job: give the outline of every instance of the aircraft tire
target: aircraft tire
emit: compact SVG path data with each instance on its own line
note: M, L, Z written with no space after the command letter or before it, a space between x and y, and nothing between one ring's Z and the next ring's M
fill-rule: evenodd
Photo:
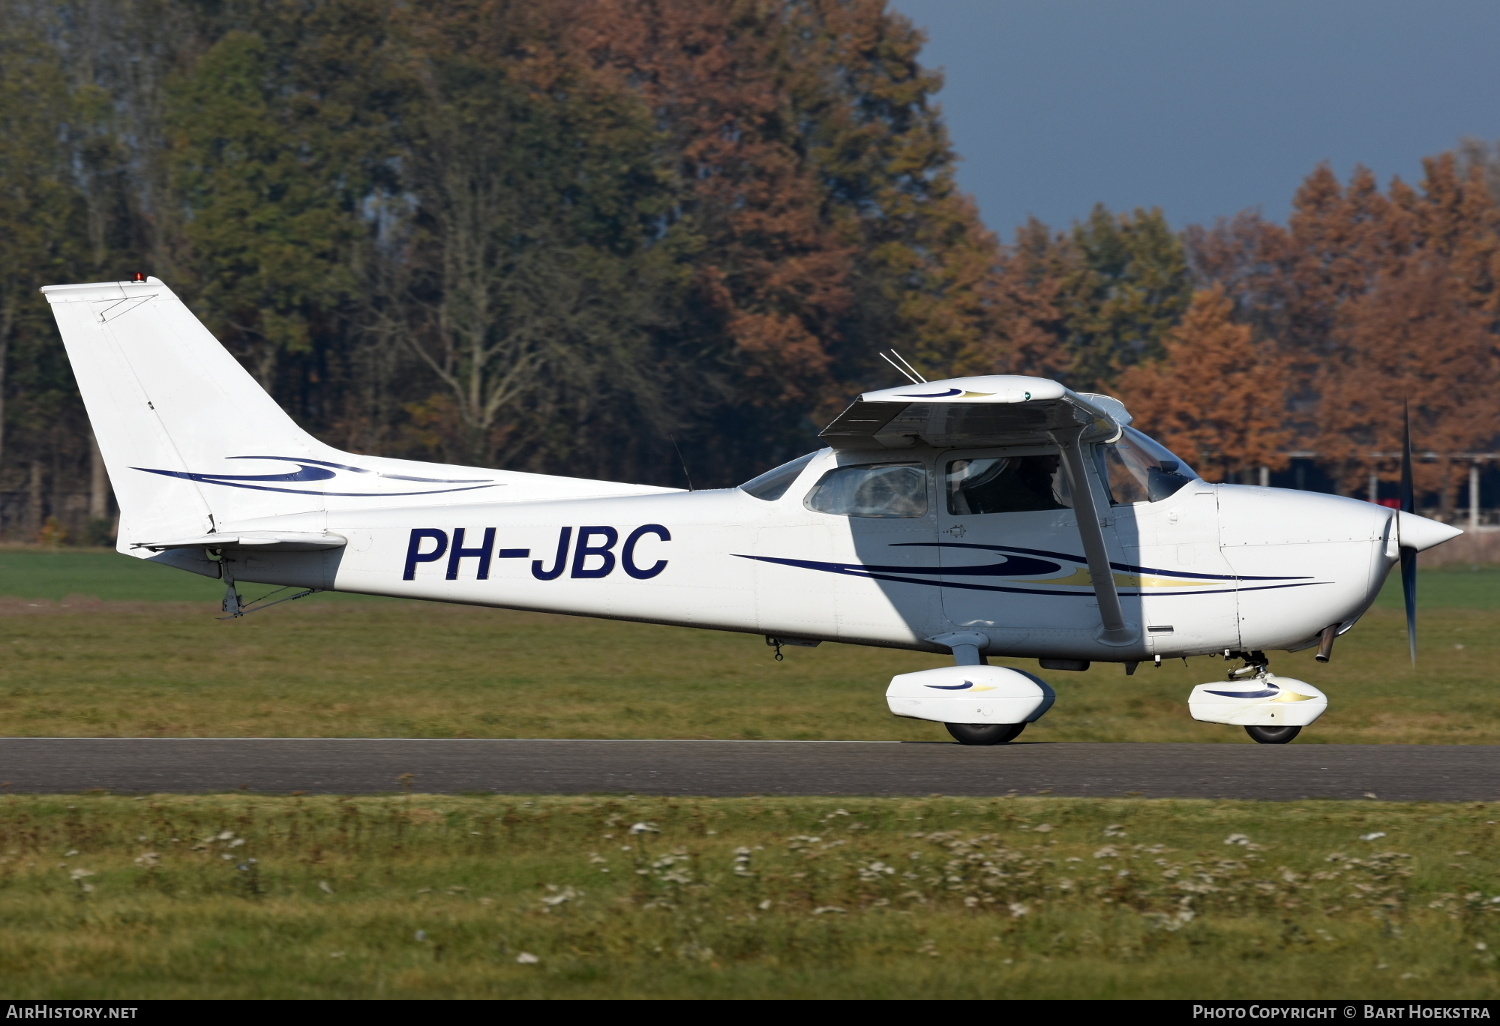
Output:
M1286 744L1292 741L1300 732L1301 726L1246 726L1246 731L1253 740L1261 744Z
M1014 740L1025 729L1026 723L1012 724L977 724L945 723L944 725L952 737L962 744L981 746L1004 744Z

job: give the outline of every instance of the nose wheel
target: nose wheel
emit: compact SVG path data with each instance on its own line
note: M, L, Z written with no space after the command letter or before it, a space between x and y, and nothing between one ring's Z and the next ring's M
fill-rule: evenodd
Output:
M966 745L986 746L1008 743L1020 735L1026 726L1025 722L1016 724L979 724L945 723L946 730L960 743Z
M1225 656L1244 658L1246 666L1228 672L1227 679L1196 686L1189 697L1189 713L1200 722L1229 724L1243 726L1250 738L1258 744L1279 745L1292 742L1304 728L1319 718L1327 708L1328 698L1320 690L1304 681L1271 674L1263 652L1225 652Z
M1247 733L1256 742L1262 744L1287 744L1297 737L1302 728L1298 726L1269 726L1251 725L1245 727Z

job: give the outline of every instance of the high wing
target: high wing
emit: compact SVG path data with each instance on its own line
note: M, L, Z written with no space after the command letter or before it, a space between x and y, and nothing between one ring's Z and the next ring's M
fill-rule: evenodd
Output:
M1109 396L1076 393L1052 379L1011 375L989 375L948 379L864 393L820 434L832 447L840 449L900 449L923 445L941 449L1046 444L1057 446L1071 485L1078 529L1101 615L1100 641L1123 646L1136 640L1140 627L1125 620L1082 453L1084 444L1115 441L1132 419L1122 403Z
M835 449L883 448L896 449L922 445L940 448L961 448L1008 445L1053 444L1058 433L1081 429L1081 443L1113 440L1132 419L1122 403L1112 397L1074 392L1052 379L1013 375L987 375L948 379L864 393L820 434Z

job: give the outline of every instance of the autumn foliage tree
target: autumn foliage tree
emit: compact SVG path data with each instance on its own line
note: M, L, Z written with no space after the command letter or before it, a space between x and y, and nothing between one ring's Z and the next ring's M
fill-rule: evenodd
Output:
M1294 436L1286 416L1285 399L1289 381L1287 361L1271 344L1254 341L1250 327L1232 320L1232 304L1221 287L1214 286L1194 293L1182 321L1163 335L1161 357L1129 368L1120 377L1117 389L1139 424L1210 479L1251 483L1259 466L1280 469L1287 463L1286 449Z
M1357 169L1346 185L1325 166L1315 169L1298 191L1289 223L1283 227L1249 214L1187 233L1188 249L1201 278L1220 283L1235 305L1235 315L1286 358L1291 389L1286 413L1301 448L1317 451L1344 490L1357 491L1371 471L1391 481L1397 475L1403 408L1410 407L1416 448L1448 454L1490 450L1496 442L1496 350L1500 311L1497 206L1478 167L1461 177L1454 156L1446 154L1425 161L1423 179L1414 187L1397 179L1383 192L1369 170ZM1461 466L1448 460L1416 465L1418 487L1437 494L1442 507L1451 506Z
M720 409L718 424L758 422L757 436L774 438L787 426L799 433L808 410L827 417L846 398L838 382L861 379L880 366L874 353L889 344L938 373L994 338L988 294L998 247L954 182L952 149L932 98L942 83L918 62L922 35L878 0L810 0L794 3L617 0L589 6L573 37L595 67L642 97L663 127L673 175L681 185L672 223L686 227L695 245L682 332L694 338L726 339L697 378L697 391L712 395Z
M1160 209L1095 210L1070 227L1028 222L1001 245L955 183L955 154L936 101L942 77L921 64L922 33L882 0L459 0L432 6L389 0L258 0L209 5L176 0L8 0L0 29L0 530L31 536L49 515L81 527L105 506L105 477L38 285L153 272L171 284L300 423L333 443L359 451L683 485L680 449L696 484L728 485L811 446L815 430L856 392L893 383L876 352L894 346L931 376L1004 372L1051 376L1077 389L1122 393L1140 419L1210 472L1238 477L1294 448L1318 450L1344 490L1356 490L1372 468L1390 479L1403 403L1410 403L1418 447L1453 453L1493 447L1500 310L1500 159L1477 145L1429 160L1415 185L1313 169L1283 226L1251 213L1176 233ZM1459 466L1421 464L1418 484L1451 504Z
M1116 214L1098 204L1088 218L1065 232L1055 232L1033 218L1018 230L1013 244L1005 248L990 286L996 330L990 353L977 354L970 366L1002 367L1012 372L1054 377L1079 390L1110 391L1122 372L1140 362L1159 358L1164 335L1183 317L1193 288L1184 247L1159 209Z
M942 80L919 62L922 34L880 0L464 0L433 6L385 0L246 0L238 4L13 0L0 31L0 91L8 100L0 152L0 245L11 255L0 298L0 520L30 533L47 512L68 515L90 461L86 423L36 284L153 272L169 282L294 416L315 432L349 449L682 485L680 448L698 485L739 481L808 445L812 429L857 390L889 382L875 352L891 345L940 374L972 352L997 353L991 284L1000 249L953 181L954 153L934 99Z

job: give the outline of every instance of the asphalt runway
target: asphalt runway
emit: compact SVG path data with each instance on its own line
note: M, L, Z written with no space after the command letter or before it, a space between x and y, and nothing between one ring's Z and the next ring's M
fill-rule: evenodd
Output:
M1038 794L1238 799L1363 798L1408 801L1492 801L1500 799L1500 746L1172 744L1124 743L1024 743L984 748L945 743L714 741L325 739L125 739L0 739L0 790L16 793L79 792L100 789L116 793L290 792L356 794L400 792L548 794L887 796Z

